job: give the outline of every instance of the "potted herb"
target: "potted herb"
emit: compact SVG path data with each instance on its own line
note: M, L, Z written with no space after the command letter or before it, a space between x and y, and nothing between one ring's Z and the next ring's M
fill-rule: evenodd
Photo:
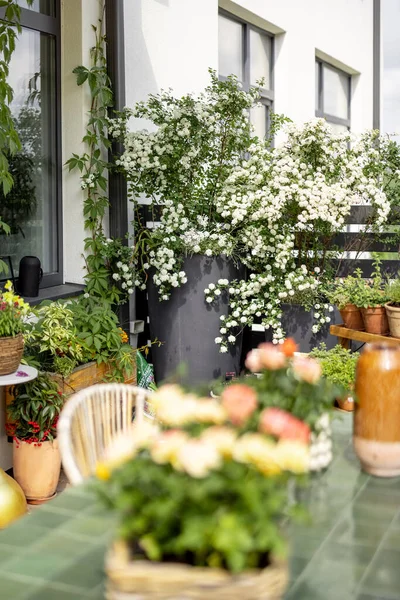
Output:
M386 312L390 329L390 333L392 337L400 338L400 279L398 278L391 282L387 285L385 290L388 301L385 305Z
M213 599L250 597L256 599L266 597L281 598L287 583L287 566L281 559L285 546L280 525L283 517L289 513L288 480L307 472L309 463L308 442L303 435L295 439L282 431L267 438L261 433L246 433L231 422L232 413L216 400L198 397L187 393L177 386L169 385L160 388L153 396L156 413L162 428L160 432L154 425L134 429L117 440L97 467L97 475L106 481L99 486L100 495L119 517L119 540L113 547L106 560L109 599L121 598L121 592L135 594L143 598L153 598L161 593L164 598L203 598L209 589ZM254 418L255 399L246 397L246 419Z
M357 352L353 353L349 350L344 348L340 345L336 345L333 349L327 350L326 345L322 343L319 347L310 352L310 356L318 360L321 365L323 376L336 385L341 387L343 391L337 396L336 400L341 410L354 411L354 403L353 394L355 378L356 366L359 356Z
M330 302L336 305L343 320L344 327L362 332L365 328L360 308L355 303L359 298L358 293L361 289L363 284L361 269L356 269L355 275L350 275L345 278L336 279L332 284L327 284L326 289L326 294Z
M8 412L12 425L8 425L9 432L13 434L13 469L14 477L23 490L29 503L38 504L46 501L55 495L60 473L61 461L56 434L56 428L59 415L64 402L64 397L59 391L56 383L46 374L40 373L36 379L28 383L14 387L14 399L8 407Z
M380 266L381 260L375 254L374 261L374 270L370 279L360 279L360 283L355 300L355 304L360 308L363 319L366 332L374 334L385 335L389 334L389 328L385 305L387 299L385 293L383 279Z
M16 371L20 363L23 354L24 342L22 333L25 328L24 318L30 310L29 305L24 302L22 298L14 294L13 287L9 280L5 285L5 290L0 293L0 376L11 374Z

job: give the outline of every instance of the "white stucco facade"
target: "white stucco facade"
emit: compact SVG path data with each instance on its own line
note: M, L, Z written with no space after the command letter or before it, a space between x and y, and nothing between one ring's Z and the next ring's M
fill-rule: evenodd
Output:
M219 7L274 35L274 111L285 114L293 120L302 122L315 116L315 57L318 56L352 75L351 128L355 133L372 126L373 76L373 0L239 0L235 2L225 0L124 0L125 26L126 98L128 106L163 88L171 87L177 95L201 90L208 83L208 67L218 69L218 11Z

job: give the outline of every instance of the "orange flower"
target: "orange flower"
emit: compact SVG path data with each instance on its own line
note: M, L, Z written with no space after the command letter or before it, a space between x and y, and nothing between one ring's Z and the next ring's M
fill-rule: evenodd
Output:
M292 357L298 350L298 346L293 338L286 338L281 347L281 351L283 352L286 357Z
M233 384L224 390L221 396L222 404L227 413L230 420L234 425L241 426L251 415L257 407L257 395L254 389L244 384Z
M266 409L261 413L260 420L260 430L264 433L272 435L282 439L293 440L307 444L309 443L310 431L309 426L304 422L285 411L276 407L271 407Z

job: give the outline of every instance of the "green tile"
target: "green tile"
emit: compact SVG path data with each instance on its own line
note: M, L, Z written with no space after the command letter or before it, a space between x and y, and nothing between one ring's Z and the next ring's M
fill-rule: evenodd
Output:
M333 531L331 538L332 542L338 542L345 545L354 546L360 545L376 547L378 546L388 529L388 524L371 521L354 519L350 516L345 516L337 525Z
M309 561L307 558L300 557L296 556L291 556L289 559L289 570L290 580L293 581L299 577L306 567Z
M42 540L39 541L35 546L34 550L39 553L44 552L61 558L65 561L70 560L91 549L93 544L93 540L88 540L84 538L80 539L71 537L67 532L56 530Z
M387 549L400 550L400 528L391 526L389 529L387 536L384 541L383 545L383 549Z
M114 516L109 516L107 517L103 516L92 516L77 518L66 523L62 528L67 530L71 533L76 533L82 536L86 536L90 537L97 536L104 536L115 522Z
M12 546L0 545L0 571L5 569L4 568L4 564L13 558L13 554L15 550Z
M294 530L293 529L290 535L290 556L309 560L325 540L325 534L317 535L315 534L313 529L308 531L309 532L303 530L302 532Z
M86 553L80 557L79 561L65 568L55 576L54 581L67 584L73 582L74 585L90 591L94 590L101 584L104 579L104 558L106 550L106 547L98 547Z
M68 493L62 493L56 498L52 501L47 504L48 507L55 508L61 508L69 510L73 512L82 511L88 508L93 502L93 498L86 495L72 495Z
M394 489L391 487L382 487L381 489L372 485L369 482L359 493L355 502L360 505L366 504L373 505L384 512L392 514L397 513L400 507L400 489Z
M37 590L26 596L26 600L77 600L81 598L80 592L76 591L69 591L61 590L57 588L53 587L52 588L50 583L48 586L38 588Z
M26 580L21 581L16 578L11 577L4 574L0 574L0 598L6 600L24 600L27 598L27 594L31 592L34 593L38 586L38 584L34 582L27 583Z
M46 506L47 507L42 507L34 513L35 524L44 528L52 529L57 528L64 524L68 521L70 517L63 513L56 512L51 510L51 508Z
M329 571L323 574L323 583L321 584L320 580L312 581L309 580L300 582L300 584L294 587L290 588L284 598L286 600L354 600L354 594L346 585L345 576L342 572L331 575ZM336 581L335 577L339 577L342 578Z
M53 578L55 574L65 566L65 558L59 553L56 554L44 551L38 552L34 549L32 549L23 554L21 557L17 557L6 566L7 570L7 573L32 577L36 579L47 580Z
M28 547L37 540L41 539L47 534L47 530L45 527L36 525L36 520L35 515L30 515L25 517L15 525L13 525L5 530L0 532L0 544L5 544L16 547Z
M393 497L394 496L400 497L400 477L394 478L387 478L371 477L366 485L366 489L370 490L374 490L380 494L387 494Z
M360 592L378 595L387 598L398 600L400 595L400 551L390 550L380 550L373 561L365 579L363 580Z

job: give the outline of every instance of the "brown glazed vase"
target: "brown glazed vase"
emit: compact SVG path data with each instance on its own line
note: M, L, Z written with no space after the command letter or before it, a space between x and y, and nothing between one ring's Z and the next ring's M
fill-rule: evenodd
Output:
M389 327L385 306L377 306L375 307L362 308L361 312L364 323L366 333L383 335L387 335L389 332Z
M358 361L356 371L356 391L357 401L354 412L354 431L353 438L354 448L364 471L380 477L391 477L400 475L400 347L383 344L368 344Z
M340 314L343 320L345 327L355 330L362 331L365 329L363 319L359 308L353 304L347 304L344 308L340 310Z

